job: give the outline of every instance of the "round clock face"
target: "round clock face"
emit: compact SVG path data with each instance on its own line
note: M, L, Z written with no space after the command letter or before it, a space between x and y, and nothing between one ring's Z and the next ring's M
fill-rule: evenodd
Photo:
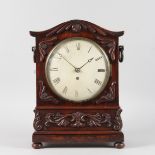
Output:
M109 60L104 50L97 44L93 41L85 38L72 38L66 39L57 44L54 49L52 49L47 58L45 68L45 72L48 83L51 89L59 96L64 99L69 100L76 102L86 101L95 97L104 89L108 81L110 74L110 65Z

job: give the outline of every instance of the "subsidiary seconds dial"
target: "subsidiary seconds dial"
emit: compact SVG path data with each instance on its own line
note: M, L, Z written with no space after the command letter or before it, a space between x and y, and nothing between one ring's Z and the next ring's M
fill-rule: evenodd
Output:
M50 52L47 58L45 68L45 72L48 83L53 92L63 99L79 102L91 99L97 96L105 87L108 81L110 74L110 65L109 60L105 52L98 44L91 40L85 38L79 37L81 38L72 38L66 39L62 41L53 48Z

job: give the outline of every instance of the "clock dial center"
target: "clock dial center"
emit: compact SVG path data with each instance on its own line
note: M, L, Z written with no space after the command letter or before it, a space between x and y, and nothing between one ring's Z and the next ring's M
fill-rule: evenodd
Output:
M80 68L75 68L75 72L79 73L80 72Z

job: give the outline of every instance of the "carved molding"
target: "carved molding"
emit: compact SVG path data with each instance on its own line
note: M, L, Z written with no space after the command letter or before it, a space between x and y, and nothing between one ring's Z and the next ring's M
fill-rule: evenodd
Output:
M97 33L103 36L107 36L108 35L112 37L119 37L123 35L124 33L124 31L115 32L107 30L98 26L98 25L92 23L87 21L81 20L71 20L66 22L65 22L58 25L53 28L49 29L45 31L38 32L30 31L30 35L34 37L44 36L48 37L53 35L54 34L59 34L64 32L65 31L71 31L75 33L78 32L86 30L91 32L93 33Z
M116 97L116 81L112 82L108 90L103 92L102 96L96 101L97 104L102 103L108 101L113 101Z
M35 114L35 118L33 124L34 129L38 131L42 129L43 127L43 123L42 125L41 119L40 112L36 110L34 110Z
M39 83L39 96L41 100L48 101L53 101L53 103L58 103L59 102L54 96L50 95L46 92L46 88L43 82L43 81L40 80Z
M48 130L49 127L68 127L79 128L90 127L88 128L95 127L112 128L113 130L120 131L122 128L122 122L120 114L121 114L122 110L120 109L119 108L116 112L115 116L112 117L111 114L110 114L106 112L100 112L93 114L86 113L77 111L75 112L64 114L59 112L43 113L39 112L39 110L35 110L35 118L33 124L35 130L37 131L44 130Z
M70 21L65 23L61 25L59 25L52 30L48 33L47 32L46 37L52 36L53 35L60 34L67 31L75 33L78 33L82 31L87 31L91 33L96 33L103 36L107 36L107 33L100 29L95 25L87 22L75 20L74 21Z
M116 130L120 131L122 128L122 124L123 126L121 116L120 115L122 111L121 109L118 109L116 113L115 120L114 118L114 123L115 125L113 127L114 130Z
M62 114L58 112L56 113L50 113L46 114L45 119L45 126L47 127L51 127L49 126L55 125L61 127L93 127L100 127L104 125L104 126L109 127L113 124L111 122L111 118L110 114L104 113L88 114L81 112L77 112L66 114Z
M47 36L45 37L48 37L53 36L53 35L62 33L67 31L75 33L78 33L83 31L87 31L93 34L97 34L103 36L109 36L118 37L123 35L124 33L124 31L117 32L113 32L100 27L95 24L93 24L93 23L81 20L72 20L67 22L66 22L59 25L47 31L45 35Z

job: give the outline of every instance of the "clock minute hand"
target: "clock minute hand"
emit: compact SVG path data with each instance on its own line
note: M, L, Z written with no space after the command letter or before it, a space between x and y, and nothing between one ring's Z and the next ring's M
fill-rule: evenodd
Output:
M61 57L67 62L74 68L76 69L76 67L72 64L64 57L63 56L63 55L59 53L60 58Z
M90 58L92 59L87 59L89 60L78 69L80 69L86 65L86 64L90 62L95 58Z

